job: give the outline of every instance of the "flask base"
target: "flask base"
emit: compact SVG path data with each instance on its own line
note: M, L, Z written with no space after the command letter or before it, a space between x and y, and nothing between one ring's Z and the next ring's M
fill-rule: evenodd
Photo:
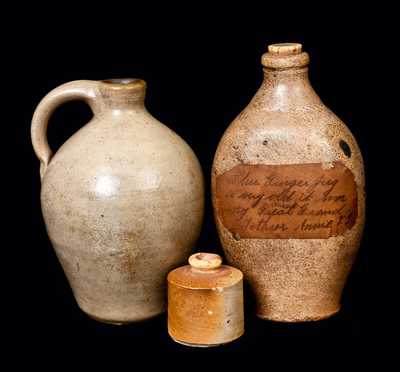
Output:
M331 312L322 315L312 316L302 316L286 317L282 317L278 315L276 316L269 314L268 315L256 313L257 317L264 320L268 320L273 322L290 323L311 322L324 320L329 318L335 315L340 311L340 307L337 308L337 309Z

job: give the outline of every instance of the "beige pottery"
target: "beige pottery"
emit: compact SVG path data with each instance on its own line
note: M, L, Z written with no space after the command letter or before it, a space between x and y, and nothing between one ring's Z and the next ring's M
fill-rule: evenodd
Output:
M41 163L40 171L42 180L41 203L48 234L68 279L80 308L89 315L99 320L118 324L138 321L152 317L164 311L166 306L166 276L168 272L186 261L199 235L202 223L204 196L202 172L198 160L188 145L175 133L155 119L146 109L144 103L146 82L136 79L118 79L106 81L74 81L63 85L50 92L40 103L35 111L32 123L32 140L35 151ZM94 114L93 119L70 138L53 156L46 139L46 130L51 113L63 102L76 99L83 100L89 104Z
M365 211L364 176L363 160L358 145L349 130L341 120L324 105L310 84L308 77L309 54L303 52L300 44L290 43L270 45L267 53L263 55L264 81L252 100L227 129L217 149L212 169L212 191L216 222L219 234L228 262L242 271L255 295L258 315L262 318L279 321L291 322L324 319L339 311L341 294L358 249L364 225Z

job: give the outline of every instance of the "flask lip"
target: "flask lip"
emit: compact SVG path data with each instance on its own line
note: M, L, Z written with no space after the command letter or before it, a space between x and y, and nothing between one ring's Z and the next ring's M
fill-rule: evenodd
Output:
M268 45L268 52L264 54L261 59L262 65L267 68L272 69L281 69L298 68L306 66L309 64L309 57L308 53L302 51L302 44L298 43L279 43Z
M298 43L275 43L277 44L272 44L268 45L268 52L272 54L283 55L291 55L300 54L302 51L302 44Z

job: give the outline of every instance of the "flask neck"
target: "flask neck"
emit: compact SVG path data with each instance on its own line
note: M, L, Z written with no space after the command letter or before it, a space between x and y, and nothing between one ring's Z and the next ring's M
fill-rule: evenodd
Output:
M320 103L320 99L314 90L309 80L308 69L309 57L307 53L301 51L301 44L291 44L273 44L268 47L268 53L264 54L262 58L262 63L264 67L264 80L259 92L263 95L263 100L270 110L286 111L307 105Z

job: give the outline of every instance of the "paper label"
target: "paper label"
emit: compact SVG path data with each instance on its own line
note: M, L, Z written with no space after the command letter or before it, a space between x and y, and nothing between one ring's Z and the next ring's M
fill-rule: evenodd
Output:
M216 203L217 213L223 224L237 239L244 238L258 238L279 239L298 238L302 239L313 238L327 238L340 235L353 227L357 218L357 189L353 173L339 161L331 163L321 163L282 165L238 165L223 174L218 176L216 180Z

